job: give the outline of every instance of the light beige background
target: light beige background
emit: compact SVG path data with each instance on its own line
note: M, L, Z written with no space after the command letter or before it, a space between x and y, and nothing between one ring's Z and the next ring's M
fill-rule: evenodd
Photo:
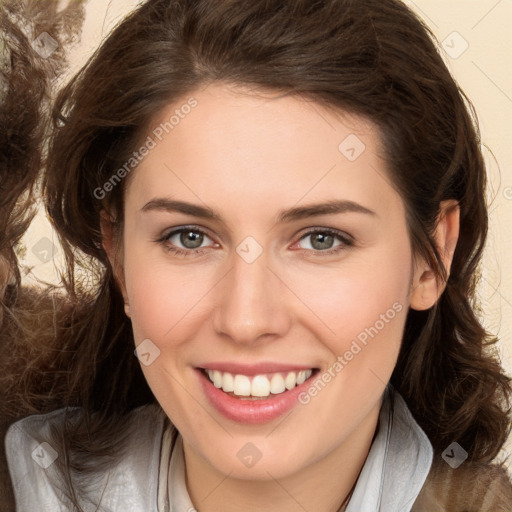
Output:
M512 49L512 0L406 0L406 4L416 11L432 29L440 41L445 59L454 76L475 105L479 117L483 143L490 148L496 157L495 162L488 150L483 148L488 162L490 215L491 227L484 261L482 282L479 291L485 325L502 339L497 350L508 373L512 374L512 146L512 74L510 64ZM37 217L23 241L24 245L21 250L26 282L30 282L37 278L55 282L57 278L56 268L63 262L55 237L43 213ZM77 70L117 21L140 2L132 0L89 0L88 12L81 41L72 49L71 60L73 70ZM512 451L512 439L502 455ZM52 241L54 249L46 238Z

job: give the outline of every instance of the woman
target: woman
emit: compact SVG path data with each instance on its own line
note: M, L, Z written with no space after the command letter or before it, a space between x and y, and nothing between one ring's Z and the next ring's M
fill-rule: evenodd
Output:
M44 375L54 376L63 408L14 423L5 439L18 510L250 510L465 510L468 506L500 511L510 507L511 488L503 470L489 465L509 435L510 382L486 348L495 340L480 325L472 307L478 266L486 236L485 169L469 103L448 72L425 26L398 0L263 2L149 0L115 30L87 66L57 97L44 180L46 208L62 242L68 264L66 310L73 312L53 343L57 355ZM455 484L446 497L437 482L447 477L479 491L473 500ZM93 286L74 271L76 262L97 271Z

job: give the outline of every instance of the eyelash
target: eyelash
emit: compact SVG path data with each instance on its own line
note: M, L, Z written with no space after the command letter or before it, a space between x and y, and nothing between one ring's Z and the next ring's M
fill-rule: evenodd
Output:
M300 249L302 252L322 257L336 254L354 245L354 240L349 236L339 231L329 228L315 228L303 234L298 241L300 241L312 235L319 233L333 236L343 243L332 249L320 250ZM195 226L186 226L172 231L154 241L163 245L165 250L178 256L187 257L196 255L198 256L204 253L206 248L185 250L168 244L169 239L173 236L185 232L194 232L211 238L205 231Z

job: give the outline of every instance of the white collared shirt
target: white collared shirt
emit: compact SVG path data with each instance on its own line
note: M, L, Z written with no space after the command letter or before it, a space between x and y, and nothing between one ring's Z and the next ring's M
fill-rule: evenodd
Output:
M96 509L101 495L101 510L107 512L195 512L186 487L182 437L170 423L158 403L137 408L128 415L131 425L127 450L106 474L98 473L86 486L87 492L82 505L85 511ZM378 429L345 512L409 512L425 481L432 463L433 451L430 441L412 416L401 396L388 384L380 412ZM66 512L70 509L59 488L59 473L54 459L61 456L48 444L50 424L63 422L65 408L47 414L30 416L11 425L5 438L7 459L15 496L17 512Z

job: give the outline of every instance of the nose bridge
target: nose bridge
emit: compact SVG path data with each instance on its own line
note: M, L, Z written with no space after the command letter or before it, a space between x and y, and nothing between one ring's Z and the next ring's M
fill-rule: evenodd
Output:
M215 328L218 333L229 336L234 343L251 343L264 335L269 336L282 336L289 326L289 312L287 311L280 282L273 273L267 267L269 260L267 254L249 241L248 243L241 242L233 256L232 270L226 275L223 286L219 292L214 319Z

